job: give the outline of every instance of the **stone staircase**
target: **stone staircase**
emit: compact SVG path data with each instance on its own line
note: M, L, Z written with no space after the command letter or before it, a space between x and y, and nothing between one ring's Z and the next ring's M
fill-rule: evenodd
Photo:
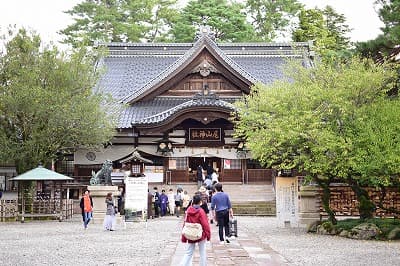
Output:
M233 209L234 215L241 216L241 215L254 216L276 216L276 202L274 201L255 201L253 202L249 202L245 203L241 202L233 203Z
M252 185L238 183L223 183L223 191L229 194L232 204L233 210L235 215L264 216L276 216L276 210L275 193L271 184L250 184ZM158 184L158 190L165 189L167 192L171 187L175 192L178 187L181 187L188 192L189 195L193 195L197 190L197 185L194 183L185 183L181 184L165 185ZM153 184L149 186L152 188Z

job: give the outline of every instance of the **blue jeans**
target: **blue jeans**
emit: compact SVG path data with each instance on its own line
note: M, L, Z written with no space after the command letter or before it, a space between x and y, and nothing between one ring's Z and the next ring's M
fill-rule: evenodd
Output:
M93 216L92 217L92 212L84 212L84 228L87 228L88 223L89 223Z
M196 243L187 243L187 247L183 258L180 264L182 266L191 266L192 264L193 255ZM205 266L207 265L206 246L206 240L201 240L203 241L197 242L199 246L200 260L199 265L201 266Z

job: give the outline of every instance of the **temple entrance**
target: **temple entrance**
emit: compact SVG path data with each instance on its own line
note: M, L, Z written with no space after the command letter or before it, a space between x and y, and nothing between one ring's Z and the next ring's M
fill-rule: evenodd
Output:
M189 163L188 161L190 171L189 172L189 180L195 182L197 182L197 168L200 164L201 165L203 169L205 174L206 174L209 164L219 175L221 171L221 161L222 159L218 157L189 157Z
M204 174L207 175L207 169L210 168L217 172L219 182L229 182L242 183L246 174L246 160L242 159L231 159L222 157L218 157L218 155L223 155L223 151L218 152L208 151L198 154L195 153L187 157L180 157L170 158L168 161L168 168L165 173L164 178L165 183L197 183L197 169L199 165L203 168Z

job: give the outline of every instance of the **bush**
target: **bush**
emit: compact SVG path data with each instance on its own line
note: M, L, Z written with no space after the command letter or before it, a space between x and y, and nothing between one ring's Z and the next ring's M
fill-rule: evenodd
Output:
M358 225L366 222L375 224L382 232L379 236L379 239L386 240L388 239L388 235L391 231L397 227L400 227L400 221L399 219L391 218L371 218L373 219L368 219L364 220L360 219L349 219L338 221L338 222L334 227L339 231L345 230L350 231L350 230Z

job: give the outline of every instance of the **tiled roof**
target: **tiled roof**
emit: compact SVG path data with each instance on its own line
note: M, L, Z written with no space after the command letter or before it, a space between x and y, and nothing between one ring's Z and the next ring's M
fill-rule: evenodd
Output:
M295 58L301 61L306 66L310 65L310 43L287 44L281 43L227 43L217 44L206 36L202 36L194 43L182 43L178 44L168 43L115 43L105 44L109 49L109 55L103 59L102 63L105 67L105 73L100 80L98 86L102 91L111 95L117 102L124 103L132 102L137 97L143 96L158 84L169 79L177 72L182 69L198 54L205 48L218 58L222 65L230 69L234 74L251 83L261 82L267 84L283 78L282 67L288 58ZM134 102L122 110L119 119L119 128L129 128L134 123L150 124L159 122L182 109L197 106L201 104L216 104L222 108L231 108L230 101L220 100L216 102L201 103L195 102L191 99L157 97L152 100Z
M233 102L238 98L226 98L222 99L204 98L186 98L164 97L157 97L151 100L138 102L124 109L120 116L118 128L128 128L132 127L132 124L137 125L148 125L161 122L167 119L172 115L180 111L196 107L218 107L227 110L234 111Z
M258 82L257 80L244 70L234 61L225 55L223 51L209 38L205 35L200 38L196 42L185 54L160 73L155 76L142 87L123 98L123 101L127 103L132 101L152 89L156 85L161 82L171 77L176 70L184 68L195 56L201 52L204 47L208 47L211 51L209 52L215 52L215 54L222 58L221 62L230 67L240 75L252 83Z
M119 100L139 90L156 76L166 69L178 59L178 56L162 55L146 55L124 56L114 56L112 55L104 58L103 63L104 64L106 73L100 78L99 86L102 91L113 96L114 99Z

